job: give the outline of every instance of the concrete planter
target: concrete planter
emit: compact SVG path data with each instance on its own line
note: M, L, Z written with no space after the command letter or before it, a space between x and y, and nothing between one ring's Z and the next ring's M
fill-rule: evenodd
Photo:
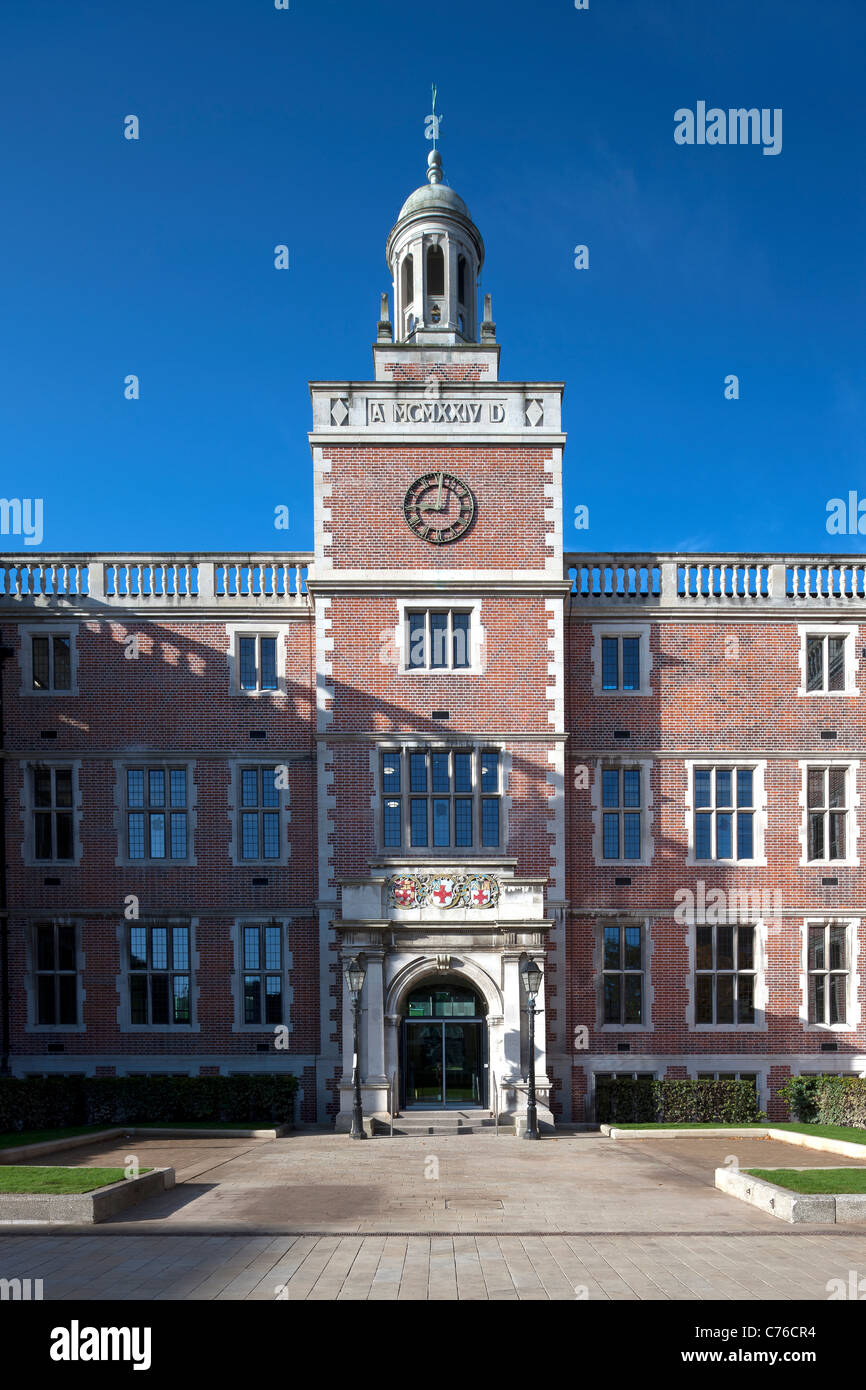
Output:
M866 1222L866 1195L854 1194L799 1194L770 1182L730 1168L716 1168L715 1173L715 1187L788 1223L834 1224Z
M158 1168L136 1178L124 1179L84 1194L70 1194L0 1193L0 1223L26 1224L91 1224L106 1220L152 1196L175 1186L174 1168Z

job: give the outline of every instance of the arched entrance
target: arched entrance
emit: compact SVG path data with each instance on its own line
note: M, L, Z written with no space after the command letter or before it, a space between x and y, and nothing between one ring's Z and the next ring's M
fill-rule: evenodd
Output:
M407 996L402 1027L402 1106L425 1108L460 1108L483 1107L487 1102L487 1039L486 1004L481 995L464 984L446 983L436 980L417 987Z

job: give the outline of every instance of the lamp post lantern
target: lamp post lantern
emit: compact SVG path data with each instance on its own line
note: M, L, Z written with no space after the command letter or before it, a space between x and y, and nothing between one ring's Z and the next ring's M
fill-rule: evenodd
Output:
M521 967L521 976L528 998L529 1027L528 1032L529 1060L529 1085L526 1122L523 1138L530 1140L539 1140L535 1083L535 1029L536 999L542 982L542 971L538 963L526 957Z
M353 1107L350 1137L354 1139L365 1139L362 1110L359 1061L359 1027L360 999L366 972L356 956L349 964L343 973L351 999L353 1018L353 1070L352 1074L353 1094Z

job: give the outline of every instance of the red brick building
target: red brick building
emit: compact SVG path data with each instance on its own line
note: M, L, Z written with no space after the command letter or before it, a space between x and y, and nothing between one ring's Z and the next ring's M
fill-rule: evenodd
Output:
M860 853L866 564L848 557L593 555L563 553L561 383L502 381L489 299L476 322L483 242L461 198L443 184L435 151L425 185L409 197L387 242L394 310L383 296L371 381L312 382L315 554L6 557L1 578L5 816L3 1066L17 1075L291 1071L301 1078L300 1117L347 1126L351 1112L352 1026L344 966L362 961L360 1070L365 1114L386 1113L392 1081L402 1107L477 1107L525 1116L528 1066L527 1009L520 968L530 958L543 966L535 1057L541 1120L591 1119L599 1075L750 1076L774 1115L776 1088L793 1072L866 1070Z

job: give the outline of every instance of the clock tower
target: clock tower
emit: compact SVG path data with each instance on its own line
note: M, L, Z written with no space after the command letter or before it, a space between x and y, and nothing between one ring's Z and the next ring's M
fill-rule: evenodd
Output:
M361 970L358 1065L365 1128L386 1118L392 1096L402 1124L433 1109L479 1126L496 1110L520 1132L526 1128L530 1052L527 968L541 966L534 1051L539 1121L568 1120L571 1060L565 1036L563 617L561 382L502 382L490 295L477 313L484 244L462 198L444 183L440 152L428 157L427 181L407 198L386 243L393 291L381 299L372 381L311 382L315 484L315 573L309 584L316 616L321 1057L318 1066L319 1111L347 1130L353 1108L353 1006L343 972L355 961Z

